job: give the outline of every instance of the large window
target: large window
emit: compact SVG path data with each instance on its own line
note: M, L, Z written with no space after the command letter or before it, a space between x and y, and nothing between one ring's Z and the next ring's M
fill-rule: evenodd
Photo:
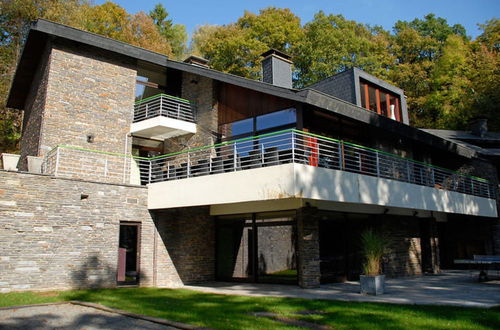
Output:
M223 140L235 139L247 136L258 135L264 133L281 129L292 128L296 127L296 109L292 108L287 109L237 121L232 123L224 124L219 127L219 132Z
M367 81L361 80L360 82L360 86L361 106L370 111L372 111L384 116L398 121L402 120L400 105L400 98L399 96L384 89L378 86L371 84Z
M157 72L150 70L139 68L137 72L136 83L135 100L138 101L158 94L165 93L166 75L164 72Z

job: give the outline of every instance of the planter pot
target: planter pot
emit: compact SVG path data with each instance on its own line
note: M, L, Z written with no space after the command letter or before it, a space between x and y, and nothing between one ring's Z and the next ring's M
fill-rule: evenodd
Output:
M4 170L14 171L18 171L17 166L19 161L20 155L16 154L1 153L1 157L3 166L2 166Z
M385 285L385 275L369 276L364 275L360 275L361 294L375 295L379 295L384 293Z
M42 171L42 166L43 158L41 157L31 156L27 156L28 172L33 173L41 173Z

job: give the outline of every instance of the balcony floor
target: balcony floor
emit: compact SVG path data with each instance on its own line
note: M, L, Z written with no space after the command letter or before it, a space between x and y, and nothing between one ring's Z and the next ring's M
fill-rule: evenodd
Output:
M380 178L354 173L299 164L286 164L177 180L154 183L149 185L148 194L148 208L158 209L210 205L212 214L224 214L269 211L298 208L308 204L322 209L371 213L380 213L389 208L392 214L412 214L416 211L421 212L437 212L462 214L491 217L497 217L496 200L393 180Z

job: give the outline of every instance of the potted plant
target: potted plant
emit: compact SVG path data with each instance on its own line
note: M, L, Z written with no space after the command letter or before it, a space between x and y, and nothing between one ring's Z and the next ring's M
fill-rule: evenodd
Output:
M384 293L385 283L385 275L382 274L381 263L386 249L389 245L389 239L384 235L371 229L366 229L361 235L362 250L365 260L363 264L363 269L364 275L360 275L361 294L379 295Z

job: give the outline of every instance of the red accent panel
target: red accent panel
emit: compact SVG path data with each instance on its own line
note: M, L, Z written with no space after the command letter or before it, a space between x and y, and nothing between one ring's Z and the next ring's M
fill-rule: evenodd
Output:
M118 261L117 280L119 282L123 282L125 281L126 263L126 249L124 248L119 248L118 251Z

